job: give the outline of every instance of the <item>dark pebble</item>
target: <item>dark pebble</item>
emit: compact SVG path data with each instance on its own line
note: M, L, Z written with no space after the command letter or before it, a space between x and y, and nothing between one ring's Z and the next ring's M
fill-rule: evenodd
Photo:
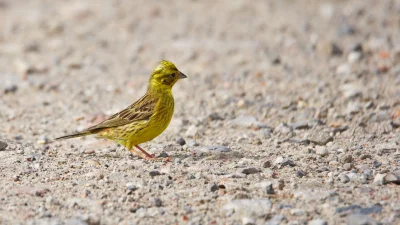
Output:
M179 144L181 146L185 145L186 143L186 141L182 138L180 138L176 141L178 145Z
M158 176L162 174L158 171L150 171L149 174L151 177Z

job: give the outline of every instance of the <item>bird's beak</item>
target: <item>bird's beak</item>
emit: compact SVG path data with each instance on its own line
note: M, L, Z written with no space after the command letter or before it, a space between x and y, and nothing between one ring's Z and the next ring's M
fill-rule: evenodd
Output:
M187 76L181 72L180 71L180 75L179 78L182 79L187 78Z

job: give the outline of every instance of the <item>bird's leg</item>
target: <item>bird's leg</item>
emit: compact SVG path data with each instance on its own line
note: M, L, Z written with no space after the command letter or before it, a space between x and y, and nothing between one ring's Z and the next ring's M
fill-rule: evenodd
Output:
M136 154L141 157L145 159L148 159L148 157L141 152L137 150L133 147L130 149L129 150L129 151Z
M141 147L137 145L133 146L137 148L145 155L146 155L146 159L150 159L155 158L153 156L141 148Z

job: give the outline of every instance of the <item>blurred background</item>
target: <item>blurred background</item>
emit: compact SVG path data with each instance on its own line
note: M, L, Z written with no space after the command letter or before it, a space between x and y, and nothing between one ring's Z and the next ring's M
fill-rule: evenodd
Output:
M379 78L379 83L369 84L376 95L397 97L399 93L381 86L381 79L391 80L390 84L399 83L399 16L400 4L399 0L369 1L218 1L91 1L1 0L0 5L0 67L2 104L12 104L1 111L3 121L29 111L29 116L9 121L4 129L13 130L26 117L28 129L37 130L29 125L30 113L38 113L42 119L50 119L50 123L56 125L54 119L78 117L86 113L102 112L108 115L127 105L144 93L149 74L161 59L172 60L180 70L189 75L189 79L179 83L175 88L178 105L176 112L195 117L206 117L217 110L220 115L234 116L244 107L246 113L252 113L267 121L277 115L270 111L272 105L288 105L301 99L308 104L317 104L314 111L323 110L323 106L336 98L339 89L349 92L360 92L359 87ZM361 79L365 79L365 83L353 82ZM64 126L57 121L57 126Z

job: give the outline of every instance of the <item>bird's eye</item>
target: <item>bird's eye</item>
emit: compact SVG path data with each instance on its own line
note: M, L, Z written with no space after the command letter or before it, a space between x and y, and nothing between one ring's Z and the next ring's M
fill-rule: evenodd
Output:
M173 78L175 78L175 74L171 74L169 75Z

